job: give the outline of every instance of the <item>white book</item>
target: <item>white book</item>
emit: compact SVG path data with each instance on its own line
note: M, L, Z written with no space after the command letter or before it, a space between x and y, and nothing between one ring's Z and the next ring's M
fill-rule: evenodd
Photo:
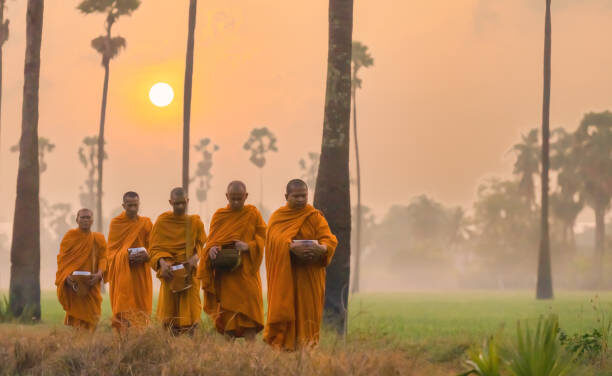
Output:
M184 265L183 264L179 264L177 265L171 266L171 270L174 271L182 269L184 269Z
M77 276L90 276L91 274L91 272L87 271L74 271L72 274L72 275Z

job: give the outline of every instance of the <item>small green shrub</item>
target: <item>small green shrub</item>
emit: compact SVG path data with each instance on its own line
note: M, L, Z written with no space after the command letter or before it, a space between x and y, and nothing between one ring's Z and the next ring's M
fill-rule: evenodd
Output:
M466 362L472 369L458 376L466 376L474 374L480 376L500 376L500 368L502 361L500 357L497 342L493 336L483 343L483 347L472 347L468 352L468 359Z

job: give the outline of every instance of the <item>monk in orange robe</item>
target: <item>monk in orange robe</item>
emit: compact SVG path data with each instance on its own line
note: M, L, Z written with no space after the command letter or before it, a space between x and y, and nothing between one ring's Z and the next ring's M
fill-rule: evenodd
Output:
M322 213L308 203L308 188L304 181L297 179L289 182L286 191L287 205L274 212L269 220L265 249L268 290L268 309L264 335L264 341L276 348L292 351L302 347L315 345L318 343L324 303L326 267L331 261L338 241L331 232L328 224ZM299 253L309 261L300 261L292 256ZM302 245L294 240L313 240Z
M149 237L152 227L150 218L138 216L140 202L139 195L135 192L126 192L123 197L123 204L124 212L111 221L108 242L108 275L110 299L113 316L112 321L112 326L121 333L125 333L126 329L130 327L143 327L148 324L152 309L152 277L148 261Z
M93 223L93 212L88 209L81 209L77 214L76 220L78 227L67 232L62 240L57 258L58 268L56 275L57 296L59 301L66 313L64 324L79 329L94 331L100 318L102 297L100 291L100 284L107 266L107 247L103 234L90 231ZM85 296L77 296L77 278L85 278L88 291ZM89 276L74 276L73 272L90 272Z
M199 256L206 241L204 226L199 216L186 214L187 206L189 201L185 191L181 188L174 188L171 193L169 202L173 210L160 215L152 228L150 239L150 265L157 272L157 276L161 281L156 317L169 329L176 334L187 332L191 334L199 323L202 308L199 293L199 280L194 277L197 267ZM186 272L185 285L189 287L182 291L173 290L175 273L181 275Z
M226 335L230 338L244 337L248 341L254 340L257 333L263 329L263 305L261 281L259 271L263 257L266 226L258 209L251 205L244 205L248 195L245 184L235 180L228 185L226 195L229 205L216 211L212 218L208 240L198 267L197 277L202 280L202 287L204 291L204 310L212 319L218 332ZM223 245L230 244L241 251L241 266L234 270L228 271L213 269L210 264L215 260Z

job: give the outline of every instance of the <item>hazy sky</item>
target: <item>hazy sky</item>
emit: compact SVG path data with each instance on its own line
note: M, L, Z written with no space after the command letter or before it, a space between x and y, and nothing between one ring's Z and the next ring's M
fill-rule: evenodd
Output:
M404 203L424 192L446 203L470 206L478 184L487 176L509 174L514 159L508 150L522 132L540 124L541 110L544 1L524 0L452 0L440 1L356 0L354 38L370 46L376 66L362 72L363 87L358 96L363 175L363 201L380 213L394 203ZM327 44L328 1L212 0L199 2L197 21L192 126L192 142L208 136L221 148L214 158L210 211L223 204L224 187L230 179L243 178L250 187L252 202L259 202L259 176L242 147L252 127L267 126L278 136L279 153L270 154L264 170L266 207L281 206L285 181L300 175L298 159L320 149L325 83ZM122 192L134 189L142 194L145 214L153 216L166 209L169 189L180 184L182 108L182 87L187 27L188 1L143 0L141 7L130 17L121 18L113 31L127 39L127 49L112 61L107 124L108 160L105 165L105 213L119 206ZM40 135L48 137L58 147L47 157L48 169L42 177L42 196L53 202L69 201L77 206L79 189L87 174L76 158L81 139L97 133L103 74L99 56L90 46L90 40L103 32L103 16L85 16L76 11L77 0L46 0L44 25L40 101ZM585 111L612 109L612 51L610 47L612 0L554 0L553 13L552 125L574 129ZM4 47L4 84L2 115L2 207L10 211L14 203L17 155L7 150L19 140L25 40L25 1L7 1L11 37ZM148 88L160 81L172 84L177 95L173 104L160 110L148 102ZM192 150L193 170L199 156Z

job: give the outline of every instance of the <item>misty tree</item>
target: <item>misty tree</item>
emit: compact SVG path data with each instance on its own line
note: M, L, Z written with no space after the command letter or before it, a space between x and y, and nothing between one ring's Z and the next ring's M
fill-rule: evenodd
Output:
M102 57L101 62L105 72L104 76L98 140L97 170L98 174L96 182L97 186L96 205L96 228L101 232L103 228L102 202L103 188L103 161L107 158L104 150L105 140L105 123L109 81L110 61L118 55L121 49L126 47L126 40L120 36L111 36L112 28L121 16L130 16L139 6L141 2L140 0L82 0L78 6L78 10L84 14L89 14L100 13L105 15L104 34L92 40L91 45Z
M362 222L361 183L361 170L359 149L357 121L357 90L361 89L362 79L358 76L360 69L369 67L374 64L374 60L370 54L367 46L357 41L352 41L352 91L351 89L353 108L353 128L356 164L357 190L357 208L356 212L357 218L356 223L355 262L354 275L352 287L352 292L355 293L359 292L360 271L361 249L361 226Z
M197 163L197 168L190 181L191 183L197 180L196 195L198 201L200 205L200 213L203 213L202 204L207 201L207 196L211 186L211 181L213 177L211 171L213 164L213 154L220 149L218 146L212 144L210 138L202 138L198 144L193 148L201 154L201 160Z
M535 275L528 272L536 259L537 243L539 235L537 209L524 199L519 182L493 178L487 180L478 187L476 200L473 206L473 249L481 264L479 272L483 274L484 282L488 283L489 287L510 288L524 288L532 286L530 277Z
M79 148L78 153L79 160L83 166L87 171L87 177L83 185L79 186L80 190L79 198L82 208L93 208L96 201L96 193L95 188L97 184L98 159L98 149L99 141L97 136L90 136L83 139L82 144ZM106 153L104 153L104 159L108 158L107 157Z
M580 191L585 203L595 211L595 248L598 259L596 261L597 268L596 272L599 288L603 282L603 259L605 252L605 217L610 207L612 195L612 112L606 111L601 113L589 113L584 116L575 134L575 140L573 158L579 161L577 170L581 182Z
M39 170L39 174L44 173L47 169L47 165L45 159L46 154L51 152L55 149L55 144L51 143L49 139L44 137L38 137L38 148ZM13 152L18 152L20 148L18 144L11 146L10 151Z
M5 44L9 37L9 20L5 19L4 12L6 5L6 0L0 0L0 154L1 156L2 135L1 118L2 110L1 112L2 104L2 97L3 79L2 81L3 73L3 48ZM1 162L0 164L0 172L1 170ZM0 178L2 176L0 173Z
M320 154L315 152L309 152L307 158L308 159L301 158L299 162L300 169L302 172L301 178L307 183L308 187L312 189L315 186L317 177L320 158Z
M266 163L266 154L269 152L277 152L278 150L276 144L277 140L274 134L266 127L252 129L248 139L243 146L244 150L250 151L251 155L249 160L260 170L260 209L263 208L264 189L263 188L263 168Z
M551 195L550 199L551 211L553 215L560 223L562 227L562 245L573 252L576 247L574 230L577 218L584 207L584 198L580 193L582 181L578 171L579 161L573 154L573 149L575 136L561 128L557 128L551 132L554 140L551 146L551 169L556 172L556 189Z
M521 142L514 145L511 150L517 155L512 173L520 177L519 187L521 194L530 204L534 205L536 200L535 195L535 186L534 177L540 172L541 152L538 134L538 129L532 129L526 134L521 134Z

